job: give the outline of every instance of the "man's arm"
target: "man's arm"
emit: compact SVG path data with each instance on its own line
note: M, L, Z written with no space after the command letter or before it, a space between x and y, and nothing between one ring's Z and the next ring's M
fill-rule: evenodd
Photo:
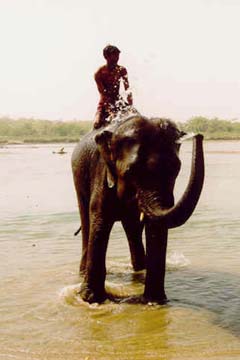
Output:
M101 69L99 69L95 74L95 76L94 76L97 86L98 90L100 94L101 95L105 95L106 90L105 89L102 83L101 76Z
M130 89L129 88L129 84L128 75L126 68L123 68L122 71L122 77L125 91L126 90ZM132 105L133 104L132 93L130 92L128 92L127 99L129 105Z

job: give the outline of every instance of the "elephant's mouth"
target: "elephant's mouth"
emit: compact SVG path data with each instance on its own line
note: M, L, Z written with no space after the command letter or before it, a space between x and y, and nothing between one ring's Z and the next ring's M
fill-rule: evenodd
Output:
M141 188L137 190L137 195L139 206L142 210L144 210L145 215L151 217L153 212L153 209L155 209L154 212L159 211L163 213L168 210L174 206L174 198L172 194L167 196L163 196L159 191L155 190L150 190Z
M138 190L138 200L140 208L146 217L155 220L159 220L165 223L168 228L173 228L181 225L186 222L193 212L196 206L200 196L204 179L204 164L203 149L202 145L203 137L202 135L196 135L193 139L193 151L192 160L191 173L188 185L183 195L174 207L174 201L169 198L163 202L163 200L157 191L149 191L142 189Z

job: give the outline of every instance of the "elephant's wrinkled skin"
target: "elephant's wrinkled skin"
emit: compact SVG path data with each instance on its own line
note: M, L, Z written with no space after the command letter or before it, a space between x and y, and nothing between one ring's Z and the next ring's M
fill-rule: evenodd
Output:
M191 215L198 201L202 188L204 176L204 165L202 143L203 136L197 134L193 140L193 155L191 175L187 189L182 197L175 206L173 192L175 181L180 169L181 164L178 155L180 146L179 139L182 135L173 122L162 119L150 119L138 115L89 133L77 144L72 156L72 165L74 180L80 212L82 229L82 256L80 269L84 274L84 279L80 292L82 298L89 302L102 302L107 298L104 285L106 273L105 260L108 241L110 232L115 221L121 220L128 239L134 271L146 268L144 300L164 303L166 299L164 288L165 266L168 229L182 225ZM146 234L146 257L142 241L142 233L144 225ZM144 215L144 221L140 220L141 214Z

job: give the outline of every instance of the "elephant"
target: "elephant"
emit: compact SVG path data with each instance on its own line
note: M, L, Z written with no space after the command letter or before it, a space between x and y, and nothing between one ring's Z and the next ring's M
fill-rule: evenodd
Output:
M82 255L80 265L80 271L84 277L79 293L82 299L90 303L96 302L100 303L105 301L108 296L105 289L106 267L106 251L111 230L115 221L121 221L126 234L130 250L132 266L135 271L146 269L145 284L142 300L146 302L166 303L167 299L164 286L168 229L178 227L185 223L192 214L198 202L204 182L204 171L203 136L199 134L193 136L193 152L190 179L184 194L174 206L174 185L181 166L179 151L183 134L171 120L159 118L149 118L136 114L122 119L104 127L91 131L82 138L73 150L72 159L72 169L75 188L80 212L82 235ZM145 234L146 246L143 245L142 236L145 227Z

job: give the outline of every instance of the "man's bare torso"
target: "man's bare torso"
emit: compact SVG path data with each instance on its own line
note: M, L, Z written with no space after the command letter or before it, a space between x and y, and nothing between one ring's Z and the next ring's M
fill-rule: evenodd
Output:
M100 67L98 71L96 72L95 77L96 81L101 83L103 88L103 92L101 92L101 96L107 100L108 102L112 102L116 101L119 95L120 85L120 79L127 75L127 72L125 68L121 66L117 65L112 69L109 69L108 65L103 65L105 66Z

